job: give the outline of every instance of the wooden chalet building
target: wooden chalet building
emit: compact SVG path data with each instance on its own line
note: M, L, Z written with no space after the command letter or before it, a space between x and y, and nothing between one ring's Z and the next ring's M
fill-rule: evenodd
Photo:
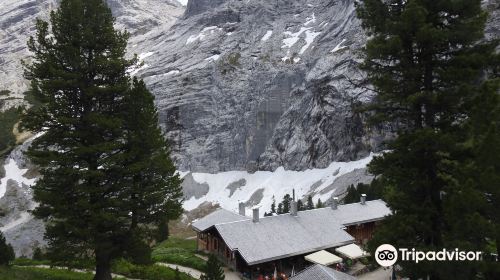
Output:
M258 208L254 208L251 217L245 215L245 207L241 203L239 207L239 213L220 209L194 222L192 226L197 233L197 242L198 250L216 254L226 265L243 274L247 278L254 279L256 275L271 271L277 268L281 271L285 271L293 266L296 271L306 268L307 264L304 259L305 255L321 250L329 250L352 243L363 244L370 239L379 221L391 214L390 210L382 200L366 201L362 195L361 202L343 205L338 205L337 200L329 207L297 212L297 202L292 202L291 213L265 217L260 217Z

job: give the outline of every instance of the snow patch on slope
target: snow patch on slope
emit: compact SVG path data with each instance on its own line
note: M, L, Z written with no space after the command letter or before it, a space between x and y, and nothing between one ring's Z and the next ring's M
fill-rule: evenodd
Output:
M346 162L333 162L327 168L321 169L310 169L303 171L297 171L285 170L282 166L273 172L269 171L258 171L252 174L245 171L234 171L222 172L214 174L206 173L192 173L192 176L196 183L209 185L209 190L207 194L199 198L191 197L184 202L184 209L190 211L196 208L205 202L217 203L223 208L238 212L238 201L247 202L251 200L252 196L263 190L263 197L257 205L262 207L261 216L265 211L269 211L273 195L278 203L285 194L291 194L294 189L298 198L302 198L308 194L314 193L313 197L314 201L318 200L327 201L335 193L336 189L331 189L327 188L338 178L357 169L365 168L372 159L375 154L369 154L371 155L358 161ZM228 188L228 186L233 185L238 182L245 182L237 185L235 189ZM256 205L247 205L248 210ZM181 175L187 175L183 172Z
M15 182L20 186L25 185L30 186L35 183L36 179L29 179L23 176L29 169L21 169L18 165L15 160L11 158L4 166L5 172L5 177L0 180L0 198L3 197L6 191L7 184L9 180L13 180Z
M213 34L218 31L219 31L223 30L217 26L208 26L210 27L205 27L199 34L195 35L191 35L186 41L186 45L187 45L199 40L199 41L203 41L206 37Z
M264 36L262 37L261 41L265 41L264 42L268 40L272 35L273 31L272 30L268 30Z

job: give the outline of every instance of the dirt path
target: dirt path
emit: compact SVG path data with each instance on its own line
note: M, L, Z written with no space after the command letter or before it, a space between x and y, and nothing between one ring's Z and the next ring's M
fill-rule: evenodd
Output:
M203 274L201 271L191 268L178 265L174 264L164 263L155 263L158 265L166 266L175 270L178 267L179 271L187 274L196 279L200 279L202 274ZM224 267L225 280L241 280L241 279L237 273L233 271L226 267ZM195 255L203 259L207 259L205 258L207 257L199 255Z

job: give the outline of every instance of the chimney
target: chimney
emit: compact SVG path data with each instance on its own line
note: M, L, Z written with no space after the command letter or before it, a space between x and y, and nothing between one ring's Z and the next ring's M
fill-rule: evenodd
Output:
M243 216L245 216L245 203L241 202L239 204L239 214Z
M254 207L253 210L253 222L255 223L259 222L259 207Z
M335 210L338 208L338 199L339 201L338 197L334 197L332 203L331 207L334 211Z
M298 214L298 206L297 202L293 200L292 202L291 200L291 203L290 212L292 216L297 216Z
M361 203L363 205L367 204L366 203L366 194L361 194L360 204Z

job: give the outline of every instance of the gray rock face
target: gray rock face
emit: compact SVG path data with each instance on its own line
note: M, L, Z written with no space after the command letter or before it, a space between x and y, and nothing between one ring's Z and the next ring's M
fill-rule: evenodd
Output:
M26 44L29 37L35 34L34 24L37 17L47 21L50 11L56 9L59 0L2 0L0 4L0 90L11 90L11 96L0 96L1 106L0 110L19 105L23 103L23 93L27 88L28 84L22 77L22 71L21 60L29 57ZM141 49L140 45L150 33L158 29L167 30L184 11L184 7L174 0L151 0L147 1L135 0L107 0L117 20L116 24L118 28L129 30L132 36L130 40L130 47L131 53Z
M208 193L209 189L209 185L205 183L201 184L195 181L191 173L188 173L183 179L182 185L183 193L183 197L186 201L193 197L197 199L202 197Z
M358 85L364 77L358 68L360 49L367 39L355 14L354 0L241 1L237 0L190 0L182 17L184 8L173 0L107 0L117 19L117 28L127 28L132 34L129 44L130 53L139 53L144 65L133 74L143 77L155 95L162 125L172 145L174 156L179 169L197 172L213 172L231 170L273 170L279 166L295 170L326 167L332 161L356 160L382 148L381 143L391 135L391 128L369 129L364 125L366 116L356 113L353 107L372 99L373 93ZM2 107L14 106L20 102L26 83L21 77L20 59L27 56L25 45L28 36L33 33L34 17L46 17L48 10L55 7L57 0L3 0L1 5L0 22L0 89L10 89L13 93ZM498 0L482 1L492 16L486 29L488 38L498 36Z
M356 113L353 107L371 100L374 94L361 85L364 75L358 68L361 47L366 43L366 37L355 14L354 0L331 1L327 0L268 1L264 0L241 1L235 0L190 0L184 16L169 31L151 39L144 51L156 52L145 60L149 67L139 72L156 96L162 124L172 145L179 169L197 172L214 172L238 169L256 170L273 170L279 166L295 170L326 167L330 162L353 160L366 156L368 152L383 149L382 142L391 136L391 127L370 129L364 125L366 116ZM498 0L484 1L492 13L487 30L487 36L498 36Z
M214 8L220 5L226 1L227 0L189 0L187 4L185 15L185 17L187 17L205 12L206 11Z
M295 170L316 167L325 167L333 161L358 159L377 149L383 137L377 137L363 126L363 117L353 112L353 105L371 100L373 93L353 85L364 77L357 67L357 52L366 40L355 15L354 0L332 1L321 0L305 1L239 1L233 0L217 1L195 0L188 3L186 14L170 30L151 39L143 52L155 52L143 61L149 66L139 72L156 96L161 122L173 147L175 159L180 169L201 172L211 172L258 167L265 170L272 170L279 166Z

